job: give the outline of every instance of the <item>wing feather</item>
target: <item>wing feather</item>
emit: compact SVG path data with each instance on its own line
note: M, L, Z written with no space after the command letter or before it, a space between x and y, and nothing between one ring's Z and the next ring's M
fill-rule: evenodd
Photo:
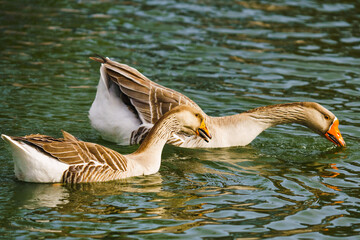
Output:
M128 97L135 108L138 114L144 123L149 123L154 124L164 114L173 108L179 105L190 105L200 110L202 109L193 101L184 95L178 92L160 85L152 81L135 69L127 65L116 62L106 58L106 62L101 66L105 67L106 74L109 76L110 80L117 84L122 92L124 94Z
M78 165L90 164L90 163L103 166L107 166L116 171L122 172L127 170L127 159L119 153L106 147L93 143L80 141L75 138L61 138L57 139L44 135L35 134L37 135L30 135L23 137L13 137L14 140L22 141L26 143L34 146L45 153L55 158L59 161L69 165L69 171L79 171L76 169Z
M120 86L120 89L122 92L123 93L132 100L135 100L140 101L144 103L149 104L149 95L146 93L142 92L132 89L126 87Z
M202 111L200 107L188 97L178 92L158 84L152 81L135 69L127 65L113 61L108 58L101 58L100 62L102 62L101 72L106 75L102 76L118 86L121 93L120 95L123 102L129 106L141 121L142 125L149 125L146 130L140 127L139 129L133 131L131 135L130 142L132 144L136 144L142 142L151 128L151 125L155 124L164 114L173 108L180 105L190 105ZM185 140L175 137L171 142L176 145L179 145Z
M91 161L90 163L79 165L73 166L64 172L63 179L62 181L65 183L69 183L90 182L100 182L112 180L118 178L122 172L116 171L109 166L105 165L94 165Z

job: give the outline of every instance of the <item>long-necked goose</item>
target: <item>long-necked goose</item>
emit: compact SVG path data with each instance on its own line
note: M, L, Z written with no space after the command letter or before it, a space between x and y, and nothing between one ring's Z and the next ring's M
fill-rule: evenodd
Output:
M186 96L180 93L153 82L132 67L113 61L108 58L96 57L90 58L101 63L100 78L95 99L89 111L89 117L94 128L99 131L104 139L121 144L133 144L140 143L148 131L161 116L174 107L181 105L190 105L202 111L198 105ZM338 128L339 122L335 115L319 104L312 102L295 102L297 103L280 104L256 108L236 115L220 117L212 117L203 113L208 128L214 136L211 142L207 144L196 136L175 135L167 142L180 147L200 148L240 146L244 146L248 144L265 129L281 124L296 123L306 126L320 135L325 137L338 146L346 146Z
M167 140L175 133L182 133L188 135L197 135L206 141L211 138L204 122L204 118L201 111L188 106L179 106L164 114L153 127L140 146L134 153L126 155L122 155L115 151L98 144L80 141L67 132L63 132L63 138L58 139L43 135L37 134L21 137L12 137L5 135L1 135L4 140L10 144L13 156L15 169L15 176L20 180L28 182L62 182L69 183L109 181L133 176L153 174L157 172L160 167L162 150Z

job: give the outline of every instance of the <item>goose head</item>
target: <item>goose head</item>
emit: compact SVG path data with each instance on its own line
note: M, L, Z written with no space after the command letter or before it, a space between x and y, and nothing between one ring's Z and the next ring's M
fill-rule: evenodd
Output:
M346 145L344 140L340 132L338 127L339 125L339 121L335 115L331 112L319 104L313 102L309 102L304 104L306 108L305 114L306 116L306 125L315 132L322 136L326 137L330 141L339 146L343 147Z
M182 133L188 135L196 135L200 137L207 142L212 138L207 128L205 123L205 119L201 111L192 107L184 105L175 108L171 111L170 112L174 113L175 118L180 128L177 132Z

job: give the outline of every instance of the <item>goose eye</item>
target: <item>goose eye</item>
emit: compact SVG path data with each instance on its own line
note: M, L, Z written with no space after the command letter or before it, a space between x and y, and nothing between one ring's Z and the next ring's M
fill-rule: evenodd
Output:
M194 115L197 117L199 117L199 114L197 113Z
M327 121L328 120L331 118L327 115L324 115L324 117Z

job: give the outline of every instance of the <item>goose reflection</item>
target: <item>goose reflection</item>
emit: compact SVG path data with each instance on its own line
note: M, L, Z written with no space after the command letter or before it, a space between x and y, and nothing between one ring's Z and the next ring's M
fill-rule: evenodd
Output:
M64 184L42 184L30 183L16 182L15 186L13 199L19 207L29 209L35 209L43 207L53 208L76 209L77 205L90 204L104 196L115 195L120 195L126 192L137 193L144 193L157 192L161 191L162 180L160 173L144 177L138 177L105 183Z
M308 157L312 162L305 160L297 162L277 160L270 156L268 162L264 161L264 154L254 147L204 150L180 149L173 147L167 147L164 152L164 160L160 173L142 177L136 177L113 182L66 185L59 185L17 184L17 193L14 197L23 208L36 209L39 214L47 214L48 210L43 210L42 207L47 207L63 216L59 221L68 221L102 223L110 223L119 229L123 228L122 224L126 222L126 227L134 228L133 232L146 234L163 232L180 233L193 228L205 225L217 224L224 221L229 221L242 223L254 218L263 225L270 224L275 219L283 219L284 210L291 216L295 215L322 201L322 206L335 204L337 195L321 185L313 185L305 179L320 177L332 169L333 163L321 163L321 160L332 158L335 162L338 157L337 151L324 154L316 154ZM291 182L304 189L305 193L285 184L285 182ZM135 225L143 223L152 223L152 227L140 228ZM309 227L308 231L316 231L319 225ZM172 220L185 221L174 225ZM236 215L226 215L230 210Z
M69 192L64 186L57 184L38 184L30 183L16 182L15 185L14 193L13 197L13 201L18 207L28 209L36 209L44 207L51 208L55 207L62 204L67 204L69 201Z

